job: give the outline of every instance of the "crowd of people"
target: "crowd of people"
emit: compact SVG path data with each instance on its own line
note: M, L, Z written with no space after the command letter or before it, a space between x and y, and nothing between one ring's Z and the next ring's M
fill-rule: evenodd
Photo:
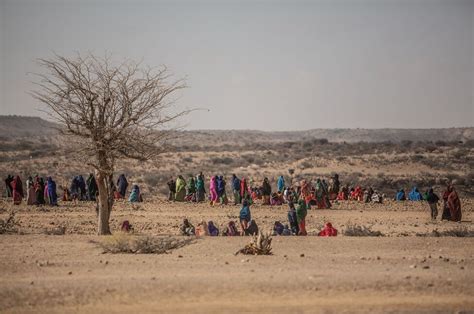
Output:
M26 182L26 195L21 178L17 174L16 176L8 175L5 181L6 198L12 198L15 205L20 205L25 198L27 205L33 205L40 206L45 205L58 206L58 189L55 181L50 177L44 178L38 175L29 176ZM62 196L61 200L64 202L75 201L73 202L84 201L97 201L98 191L97 181L91 172L86 181L82 175L78 175L73 177L69 186L62 186ZM123 173L118 178L115 184L111 181L111 189L115 199L124 199L127 197L128 181ZM138 185L134 183L128 197L129 202L142 202L143 198Z
M225 228L224 234L253 234L249 231L258 230L255 220L251 220L250 206L258 201L263 205L277 205L288 204L288 224L283 224L279 221L275 221L274 230L275 234L284 235L307 235L305 223L307 210L313 207L320 209L326 209L331 208L333 202L349 200L370 203L383 203L385 196L371 187L363 188L359 186L350 187L346 185L341 187L338 174L331 177L328 183L325 179L307 180L302 180L296 184L287 185L283 176L279 176L276 182L276 190L273 190L268 178L264 178L260 184L255 184L254 180L249 180L244 177L238 178L234 173L230 179L234 205L243 204L239 215L241 231L238 231L236 222L230 222ZM202 202L206 201L206 192L204 184L204 177L201 172L196 178L190 176L187 183L181 175L175 180L171 177L168 183L170 201L177 201ZM440 199L434 192L433 188L429 188L423 195L417 187L413 187L407 198L403 189L397 192L394 199L398 201L426 201L429 206L432 220L436 220L438 215L437 207ZM462 217L460 199L453 186L448 186L443 195L443 209L442 220L448 220L460 222ZM229 201L226 191L226 182L223 176L215 175L210 178L208 200L211 206L218 204L226 205ZM338 233L329 222L322 231L321 235L332 236ZM186 226L191 223L186 220L181 229L183 234L189 234L189 230L195 230ZM201 222L201 229L205 229L205 224Z
M350 187L345 184L342 188L337 174L328 179L328 183L325 179L307 180L302 180L294 184L287 184L283 176L279 176L274 190L269 179L265 177L259 184L244 177L240 178L233 174L230 180L230 187L232 191L232 200L234 205L241 205L241 209L239 214L240 232L235 222L229 222L221 233L223 235L250 235L258 232L258 226L255 220L251 219L251 205L259 201L262 205L277 206L287 204L288 208L287 219L287 224L276 221L274 227L275 234L284 235L306 235L306 221L307 211L312 208L327 209L332 207L332 203L347 200L364 202L382 203L385 196L370 187L364 189L360 186ZM227 205L230 201L227 195L227 183L223 175L214 175L210 177L208 186L210 192L206 192L205 178L202 172L195 176L190 176L187 182L181 174L176 179L172 178L167 182L169 192L167 200L181 202L202 202L209 201L211 207L218 204ZM58 198L56 184L52 177L43 178L37 175L28 177L26 184L26 196L24 192L23 184L19 176L8 175L5 181L7 196L12 198L15 205L20 204L25 197L27 205L58 205ZM94 174L90 174L86 181L82 175L73 176L69 187L63 187L63 201L97 201L98 187ZM438 204L441 200L431 187L425 193L421 193L416 186L411 191L406 195L404 189L400 189L393 198L397 201L426 201L429 206L432 220L438 218ZM460 222L462 217L460 199L453 186L449 185L443 195L443 208L441 219ZM196 228L186 219L181 226L181 233L188 235L195 234L218 235L220 230L211 222L201 221ZM121 174L115 184L112 180L110 188L115 199L126 199L129 185L126 175ZM129 202L143 202L143 197L137 184L133 184L128 197ZM332 236L338 232L330 225L326 225L321 235Z

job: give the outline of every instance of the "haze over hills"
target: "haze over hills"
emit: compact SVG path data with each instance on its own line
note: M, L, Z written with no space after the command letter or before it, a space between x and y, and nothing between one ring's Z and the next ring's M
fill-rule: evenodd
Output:
M474 127L466 127L464 128L423 129L314 129L303 131L272 132L253 130L193 130L183 131L178 140L174 141L173 145L189 145L197 142L209 145L217 145L227 143L235 143L244 144L260 142L280 143L278 142L309 140L314 139L326 139L331 142L382 142L386 141L399 142L408 140L413 141L463 141L474 140ZM58 134L57 124L38 117L18 116L0 116L0 139L52 137Z

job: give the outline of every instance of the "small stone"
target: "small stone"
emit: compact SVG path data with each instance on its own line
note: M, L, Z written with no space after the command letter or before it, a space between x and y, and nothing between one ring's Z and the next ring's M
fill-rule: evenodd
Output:
M464 270L464 266L461 266L460 269L463 270Z
M300 256L301 257L305 257L305 254L301 253Z
M410 265L409 267L413 269L417 267L417 265Z
M445 262L449 262L451 260L448 258L444 258L444 259Z
M72 271L70 271L69 270L68 275L72 275Z
M426 265L421 268L425 269L429 269L431 267L427 265Z
M433 283L429 283L428 282L427 287L432 287L435 285Z
M230 263L226 261L225 260L225 264L228 265Z
M405 279L410 279L411 277L412 276L409 275L405 276Z
M178 258L183 258L183 256L182 255L178 255Z
M377 256L376 259L379 260L382 258L379 256Z
M34 281L32 281L31 280L30 285L34 285Z
M107 261L106 260L105 265L108 265L110 263Z

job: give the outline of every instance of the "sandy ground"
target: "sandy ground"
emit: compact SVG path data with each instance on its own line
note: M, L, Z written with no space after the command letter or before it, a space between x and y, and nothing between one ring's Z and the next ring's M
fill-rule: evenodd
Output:
M95 233L95 211L93 203L69 204L45 211L33 207L19 206L17 214L20 234L0 235L0 311L9 313L108 312L201 312L320 313L368 312L401 313L474 313L474 238L422 237L415 235L462 227L473 230L473 200L464 200L463 223L431 222L426 204L408 202L401 204L390 202L380 205L369 205L352 202L337 203L332 210L310 210L307 224L311 233L316 233L326 221L330 221L341 231L350 223L367 225L384 233L386 237L355 237L339 236L334 238L304 237L273 237L273 256L236 256L233 254L250 240L246 237L197 238L192 244L163 255L104 254L94 241L102 240ZM237 219L239 208L235 206L211 207L206 204L172 204L154 199L135 208L126 203L118 203L112 215L112 224L114 231L125 218L131 221L137 233L164 235L177 234L180 220L188 216L195 225L200 219L213 220L220 226L230 219ZM273 207L253 206L252 215L263 228L269 229L275 220L286 220L286 207ZM45 235L44 230L66 225L66 235ZM3 219L12 205L3 202L0 207L6 209L0 215Z

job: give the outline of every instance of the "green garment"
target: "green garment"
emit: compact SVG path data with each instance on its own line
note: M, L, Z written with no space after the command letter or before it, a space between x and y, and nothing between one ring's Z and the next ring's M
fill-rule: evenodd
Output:
M188 182L187 191L188 194L192 194L196 192L196 187L195 183L194 178L191 177Z
M297 222L299 223L304 220L307 214L307 210L305 201L304 200L300 200L298 203L298 207L297 205L296 210Z
M204 180L200 177L198 177L195 183L196 189L198 191L204 190Z
M184 201L185 196L186 192L186 184L185 180L181 177L178 177L176 181L176 191L175 200L178 201Z

